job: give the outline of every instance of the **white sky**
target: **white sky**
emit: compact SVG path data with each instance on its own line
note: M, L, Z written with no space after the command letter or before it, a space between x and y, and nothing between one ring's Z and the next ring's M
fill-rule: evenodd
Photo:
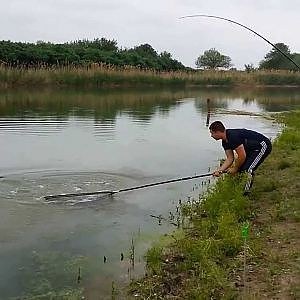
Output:
M236 25L220 20L205 18L178 19L182 16L196 14L209 14L231 19L247 26L258 32L273 43L282 42L290 47L291 52L300 52L300 39L298 35L300 26L300 0L189 0L154 0L150 1L134 0L0 0L1 13L0 22L0 40L22 41L35 42L39 40L54 42L65 42L80 39L91 39L104 37L117 40L119 47L131 47L146 43L150 44L157 52L166 51L171 53L172 57L180 61L185 65L195 67L195 61L197 57L210 48L215 48L223 54L230 56L235 67L243 68L245 64L252 63L256 66L259 62L272 47L254 34Z

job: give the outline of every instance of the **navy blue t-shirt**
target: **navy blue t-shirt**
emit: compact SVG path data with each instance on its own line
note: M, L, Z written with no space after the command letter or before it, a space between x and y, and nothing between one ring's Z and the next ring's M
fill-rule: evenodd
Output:
M236 148L242 144L243 144L245 149L246 153L254 150L258 150L261 148L261 144L259 144L263 141L269 141L267 137L255 131L244 129L226 129L226 135L227 141L222 141L222 145L225 151L226 150L230 149L232 150L236 149Z

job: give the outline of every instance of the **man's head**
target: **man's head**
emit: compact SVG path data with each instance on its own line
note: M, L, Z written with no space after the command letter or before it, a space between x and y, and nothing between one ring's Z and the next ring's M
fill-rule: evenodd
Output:
M221 121L216 121L212 123L211 124L209 127L210 132L212 137L216 140L222 139L225 140L226 138L226 134L225 129L226 131L225 127Z

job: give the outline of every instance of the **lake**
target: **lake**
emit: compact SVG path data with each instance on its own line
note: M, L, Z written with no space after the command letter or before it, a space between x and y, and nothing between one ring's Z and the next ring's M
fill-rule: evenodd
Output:
M63 295L80 293L83 288L86 299L111 299L112 290L118 289L143 273L145 265L143 257L147 248L162 234L169 232L176 227L179 202L190 201L197 198L213 181L210 177L121 193L108 197L93 196L65 198L50 202L44 200L44 195L119 189L181 177L207 173L216 168L224 154L220 143L211 138L206 123L221 119L228 128L243 127L256 130L274 140L280 129L280 125L260 115L300 108L300 89L225 89L219 88L159 89L74 90L26 90L0 91L0 177L0 230L0 283L1 299L20 298L55 293Z

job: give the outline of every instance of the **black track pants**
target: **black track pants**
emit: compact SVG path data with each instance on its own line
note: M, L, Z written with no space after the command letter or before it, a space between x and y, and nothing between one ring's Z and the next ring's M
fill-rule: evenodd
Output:
M246 171L249 175L249 179L246 184L245 189L245 191L249 191L252 185L253 181L254 172L258 167L265 159L271 152L272 148L272 144L269 140L265 140L260 143L260 148L257 149L252 151L251 152L246 154L246 159L243 165L240 167L239 172L241 172Z

